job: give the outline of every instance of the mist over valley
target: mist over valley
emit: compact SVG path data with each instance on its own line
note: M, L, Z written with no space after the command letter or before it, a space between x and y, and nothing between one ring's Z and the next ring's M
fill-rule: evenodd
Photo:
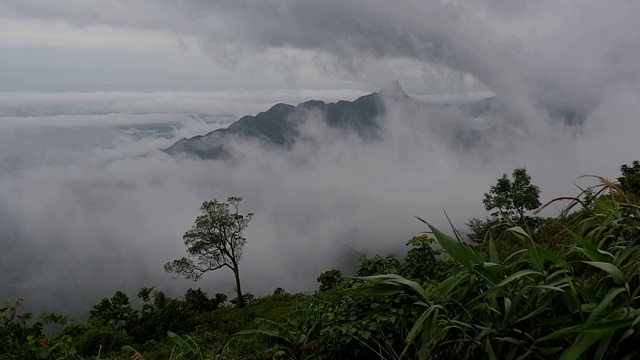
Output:
M17 30L0 38L0 46L7 56L0 60L0 247L0 292L4 299L25 298L27 307L77 316L116 290L132 291L152 284L175 296L191 287L232 294L234 284L231 275L217 270L196 283L163 272L164 263L184 255L183 234L191 227L203 200L242 196L242 211L256 213L245 232L247 242L242 261L243 290L262 296L281 286L289 292L316 291L318 274L334 267L350 272L358 253L404 253L407 240L425 230L414 214L444 229L449 226L442 208L461 229L469 218L487 216L481 197L501 174L525 166L546 200L579 192L575 184L592 185L580 175L595 174L614 179L620 165L638 158L640 46L637 40L639 7L630 1L584 2L431 1L394 4L382 1L284 1L268 5L244 1L174 2L137 0L84 4L0 1L1 28ZM27 36L26 28L40 35Z

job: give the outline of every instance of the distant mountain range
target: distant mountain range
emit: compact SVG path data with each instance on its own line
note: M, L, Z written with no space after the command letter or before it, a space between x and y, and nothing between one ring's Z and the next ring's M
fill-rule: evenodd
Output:
M245 116L223 129L218 129L204 135L181 139L163 151L168 154L194 156L204 159L227 159L233 155L227 142L232 138L258 140L265 145L285 149L291 149L300 135L298 127L311 112L318 115L328 127L351 132L366 140L376 140L379 136L380 125L379 120L386 112L385 101L393 101L397 103L411 103L426 106L446 108L455 107L471 119L498 111L499 104L495 98L489 98L479 101L458 105L436 105L416 102L405 93L399 82L395 81L378 92L363 96L353 101L339 101L334 104L316 100L308 101L294 106L280 103L254 116ZM463 141L471 141L474 136L469 136L469 130L465 130Z

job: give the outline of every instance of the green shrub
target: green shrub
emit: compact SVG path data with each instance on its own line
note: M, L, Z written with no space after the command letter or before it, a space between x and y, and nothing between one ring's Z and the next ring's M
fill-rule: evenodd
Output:
M590 216L574 218L582 230L578 233L568 230L574 242L570 252L583 256L585 260L565 260L534 241L533 236L518 226L505 230L521 241L523 249L505 258L500 255L496 241L489 239L486 255L428 225L437 241L457 264L450 277L436 284L431 283L419 284L394 274L372 276L361 278L369 284L360 290L362 294L407 297L420 309L420 315L406 338L408 344L417 344L420 358L499 359L577 359L584 358L607 359L633 359L639 356L637 346L640 336L640 207L613 199L593 199L595 206ZM595 274L599 276L590 278L587 274Z
M19 299L14 302L6 302L0 309L0 360L18 360L43 359L72 360L77 359L77 352L71 338L65 334L56 339L47 338L42 331L45 324L52 322L57 323L62 323L67 320L62 316L48 313L44 313L40 320L29 324L33 314L27 313L21 314L19 310L23 305L23 299Z

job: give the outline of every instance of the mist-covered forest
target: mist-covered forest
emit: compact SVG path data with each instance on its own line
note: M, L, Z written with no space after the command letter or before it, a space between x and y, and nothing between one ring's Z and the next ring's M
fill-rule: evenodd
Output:
M418 216L426 231L409 238L403 254L359 254L353 274L330 268L319 274L314 292L290 292L279 286L270 294L257 297L241 290L242 251L253 244L243 233L254 213L242 213L240 198L204 201L191 229L184 233L186 256L166 263L164 271L195 280L223 271L236 278L235 297L201 288L188 289L182 296L172 297L156 286L144 287L132 295L119 290L88 309L87 321L71 321L64 316L44 311L38 318L22 310L24 299L7 302L1 310L0 341L1 359L375 359L637 359L640 315L638 270L640 266L640 161L622 165L616 181L589 175L594 185L576 189L575 194L540 203L541 190L523 167L502 175L480 200L489 214L482 218L469 219L465 228L440 229ZM559 202L564 210L554 217L536 216L540 210Z
M0 0L0 305L0 359L235 359L240 358L407 359L600 359L637 357L637 235L640 110L640 2L624 0L418 0L232 0L183 1L163 0Z

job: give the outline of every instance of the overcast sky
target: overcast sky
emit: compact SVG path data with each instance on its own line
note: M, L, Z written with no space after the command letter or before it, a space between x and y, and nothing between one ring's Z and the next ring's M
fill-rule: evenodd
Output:
M487 90L467 69L450 69L448 65L424 60L424 44L416 44L409 33L416 20L398 13L398 6L385 2L236 1L98 1L28 1L0 1L0 45L3 55L0 61L1 90L42 90L49 91L72 90L253 90L257 88L376 90L386 82L399 79L409 92L420 94L445 94ZM407 2L407 15L416 6ZM429 13L420 22L428 22Z
M445 226L443 206L460 227L468 217L485 217L481 197L502 173L525 165L543 193L543 200L573 193L580 174L591 173L616 178L619 165L640 158L637 136L640 132L640 2L627 0L414 0L263 0L0 0L0 248L10 250L0 253L0 292L11 297L24 296L40 306L55 297L54 310L88 305L118 289L134 289L155 284L174 293L194 284L170 280L161 265L183 254L182 234L191 226L203 199L244 196L244 210L257 213L248 229L244 274L247 290L263 294L279 286L294 290L313 290L319 272L344 264L348 245L363 251L402 250L404 242L424 228L411 217L415 214ZM237 144L242 161L231 164L172 159L156 151L180 138L203 134L243 115L253 115L279 102L296 104L308 100L353 100L397 78L415 99L445 101L478 99L495 95L504 104L516 127L487 139L491 146L469 154L444 146L442 132L450 115L426 111L410 114L392 103L384 120L384 139L375 146L333 132L308 118L304 133L326 147L299 143L291 154L271 153L254 144ZM172 123L171 137L131 138L112 126L148 123ZM574 128L550 121L550 109L579 113L585 124ZM202 285L208 292L231 291L230 273L207 277Z
M487 90L524 101L524 97L543 98L587 110L606 92L623 84L637 81L638 65L637 17L640 5L633 1L572 1L444 0L391 2L383 0L272 1L226 0L198 1L143 0L79 1L8 0L0 2L0 44L3 54L0 63L3 89L88 89L221 90L267 88L376 90L388 80L399 79L409 93L437 94Z

